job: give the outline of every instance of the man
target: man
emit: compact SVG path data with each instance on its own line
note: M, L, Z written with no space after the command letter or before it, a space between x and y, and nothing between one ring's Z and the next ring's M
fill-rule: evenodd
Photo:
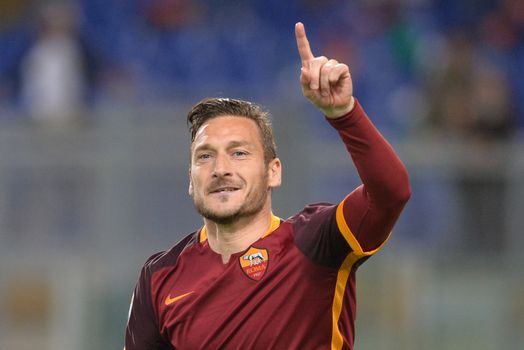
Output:
M271 214L271 190L281 184L281 163L276 154L270 126L266 115L255 105L244 101L225 99L207 99L196 105L188 116L192 134L189 191L195 206L204 219L204 226L186 237L171 249L152 256L145 264L134 292L125 339L126 350L184 349L353 349L354 336L355 300L355 271L358 265L380 248L388 236L410 194L407 171L390 146L373 126L352 94L352 83L348 67L334 60L313 56L302 23L297 23L295 30L298 49L302 62L300 81L304 95L323 112L327 120L338 132L353 159L363 183L337 205L323 204L309 205L286 221Z

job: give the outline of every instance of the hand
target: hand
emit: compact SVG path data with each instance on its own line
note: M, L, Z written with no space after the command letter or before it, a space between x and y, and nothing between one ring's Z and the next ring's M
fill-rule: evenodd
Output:
M302 63L300 81L304 95L329 118L338 118L350 112L354 106L353 90L352 81L348 66L333 59L329 59L324 56L315 57L312 52L305 31L304 25L300 22L295 25L295 33L299 55Z

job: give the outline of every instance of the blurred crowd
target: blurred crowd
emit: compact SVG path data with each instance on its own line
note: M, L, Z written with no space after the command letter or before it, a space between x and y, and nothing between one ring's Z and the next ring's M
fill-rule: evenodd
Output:
M517 0L292 0L288 1L270 0L75 0L61 1L3 0L0 6L0 109L0 119L30 119L40 123L76 123L86 118L86 109L109 103L173 101L191 95L197 100L209 94L226 93L253 99L285 98L287 91L295 91L298 60L294 45L293 24L299 20L305 23L315 52L346 62L351 66L356 93L378 125L389 132L402 136L422 131L444 133L450 136L489 139L506 139L524 128L524 2Z
M373 272L362 285L372 303L363 305L361 348L416 349L509 348L521 342L524 322L524 288L521 277L524 182L524 0L0 0L0 269L0 349L67 349L120 348L130 294L139 267L156 245L164 247L199 221L187 197L186 139L186 130L172 130L180 119L174 116L206 96L240 97L262 103L280 118L275 125L280 157L285 161L285 186L275 193L279 213L296 212L296 202L341 201L340 195L360 182L347 176L348 162L340 162L336 150L328 149L334 140L331 129L301 95L298 79L300 66L293 30L295 22L304 21L313 52L348 63L352 72L355 94L384 135L392 142L410 171L413 195L397 225L393 241L380 257L391 263L365 266ZM310 110L317 118L299 118ZM142 116L148 123L134 123ZM296 135L286 131L297 127Z

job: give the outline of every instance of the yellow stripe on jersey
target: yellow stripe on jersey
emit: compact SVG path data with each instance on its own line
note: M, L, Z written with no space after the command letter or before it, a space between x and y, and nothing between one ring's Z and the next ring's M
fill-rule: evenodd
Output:
M377 248L370 251L364 251L353 233L349 227L344 216L343 208L346 198L337 206L336 215L336 219L337 225L341 233L355 254L360 258L372 255L382 248L382 246L386 243L387 239Z
M360 258L352 252L346 258L338 271L335 291L332 308L332 336L331 349L334 350L342 349L343 345L343 338L340 330L338 324L343 305L343 299L348 280L354 263Z
M336 215L336 220L339 230L349 245L352 250L345 259L338 271L332 309L332 342L331 349L334 350L342 349L343 345L343 337L338 325L339 320L343 305L343 299L350 274L354 264L361 258L372 255L375 253L386 243L387 239L376 249L369 251L364 251L355 236L352 232L348 225L343 210L343 208L346 198L337 206Z
M266 232L260 237L263 238L269 235L273 232L280 226L281 220L281 219L273 214L271 214L271 219L270 226ZM201 243L205 241L207 238L207 229L204 225L200 232L199 242Z

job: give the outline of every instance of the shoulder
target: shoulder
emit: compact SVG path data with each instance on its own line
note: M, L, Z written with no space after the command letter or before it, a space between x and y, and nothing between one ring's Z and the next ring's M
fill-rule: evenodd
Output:
M198 231L195 231L181 239L181 240L168 250L158 252L152 255L148 258L144 264L143 268L143 272L148 275L150 275L159 270L165 267L174 266L177 262L179 257L183 251L194 245L198 243Z
M321 202L319 203L314 203L306 205L304 208L297 213L287 219L286 222L296 225L305 224L312 221L321 220L327 220L333 216L336 212L337 205L330 203Z
M339 232L336 220L337 206L336 204L321 202L323 203L315 203L307 205L300 211L285 221L292 225L292 226L295 239L307 239L308 241L311 239L317 239L326 236L330 236Z
M325 203L315 203L307 205L299 212L287 220L292 226L295 243L302 253L309 258L315 263L320 265L338 269L343 261L351 250L340 231L337 222L337 208L339 208L339 204Z

